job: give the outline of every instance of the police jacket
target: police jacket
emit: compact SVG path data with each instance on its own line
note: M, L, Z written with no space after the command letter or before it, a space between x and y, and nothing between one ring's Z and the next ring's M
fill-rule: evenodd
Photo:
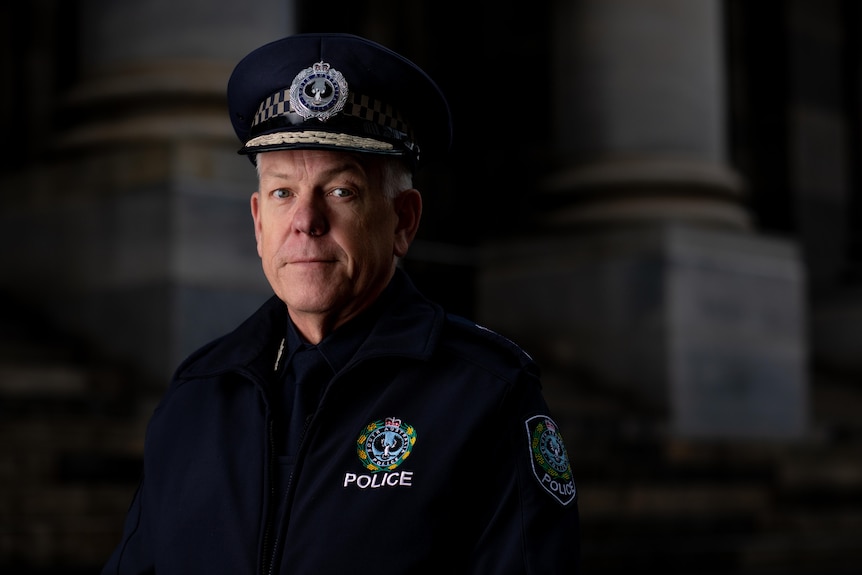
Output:
M284 429L276 408L277 364L287 320L285 305L274 296L233 332L198 350L180 365L149 423L146 434L143 477L127 514L122 538L104 567L103 574L366 574L466 573L475 575L576 573L579 554L577 496L565 444L542 396L536 366L524 352L503 337L449 314L420 295L403 272L397 271L384 306L355 354L330 382L306 427L288 481L277 480L277 436Z

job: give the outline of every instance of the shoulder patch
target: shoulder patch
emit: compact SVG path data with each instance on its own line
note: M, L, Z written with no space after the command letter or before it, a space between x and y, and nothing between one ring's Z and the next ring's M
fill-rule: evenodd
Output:
M538 415L530 418L525 421L530 459L534 476L540 485L545 491L564 505L569 504L576 497L576 489L569 459L562 437L555 422L550 417L543 415Z

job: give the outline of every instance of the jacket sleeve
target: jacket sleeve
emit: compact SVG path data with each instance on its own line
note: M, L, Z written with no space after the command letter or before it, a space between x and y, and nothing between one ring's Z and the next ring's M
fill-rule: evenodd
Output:
M115 548L101 572L102 575L136 575L151 574L155 572L154 563L143 511L144 490L144 482L142 478L126 516L122 537L119 543Z
M561 433L542 396L537 378L526 374L513 388L502 408L503 424L507 430L508 441L500 441L496 468L488 471L501 479L502 486L496 508L474 552L469 573L477 575L541 575L560 574L573 575L579 573L580 553L580 530L577 494L571 464Z

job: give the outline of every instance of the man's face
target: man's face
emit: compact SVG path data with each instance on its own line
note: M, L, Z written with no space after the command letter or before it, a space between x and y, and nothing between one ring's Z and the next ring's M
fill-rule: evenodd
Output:
M421 199L414 189L392 201L385 198L381 183L381 159L362 155L320 150L289 150L258 154L259 190L252 195L251 206L258 251L264 272L275 293L286 303L291 317L305 337L314 343L370 305L387 284L394 271L396 258L404 255L415 234L421 210Z

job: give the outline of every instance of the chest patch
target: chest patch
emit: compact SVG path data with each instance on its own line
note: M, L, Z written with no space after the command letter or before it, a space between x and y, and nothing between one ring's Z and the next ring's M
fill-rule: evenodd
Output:
M357 454L364 467L370 472L391 471L397 468L411 453L416 441L417 435L415 428L405 423L399 418L390 417L370 423L361 432L356 442Z
M530 451L530 459L534 475L542 488L565 506L575 498L576 490L570 463L562 437L555 422L549 416L539 415L527 419L525 423L528 436L528 443Z

